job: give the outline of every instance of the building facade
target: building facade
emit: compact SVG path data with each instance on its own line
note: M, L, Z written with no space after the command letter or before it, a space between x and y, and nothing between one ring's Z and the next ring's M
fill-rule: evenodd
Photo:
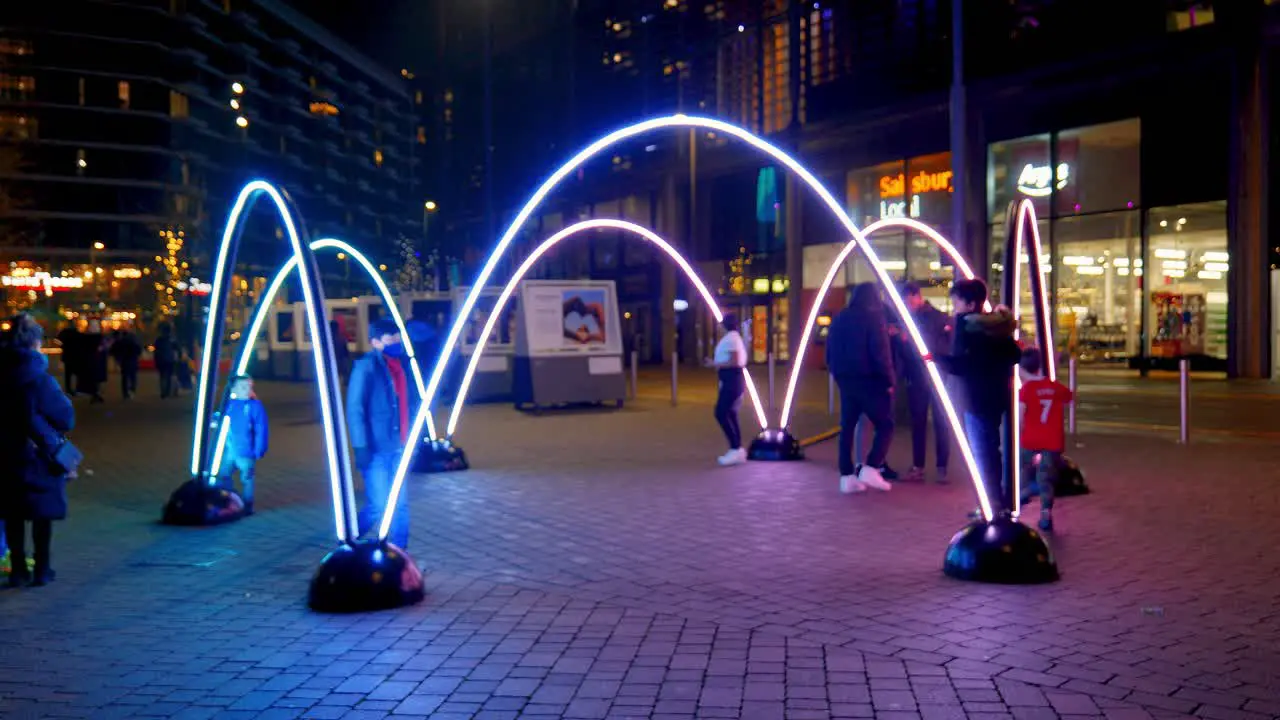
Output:
M6 3L0 11L0 258L6 271L9 310L30 308L55 318L152 321L185 314L205 287L227 214L242 183L258 177L272 180L292 193L313 236L335 235L369 251L380 263L395 263L399 238L421 236L418 145L412 92L404 74L384 70L279 0L153 0L125 3L102 0L78 0L56 3ZM246 227L234 285L239 304L250 305L265 276L288 255L278 221L260 210ZM348 272L340 260L323 263L338 290Z

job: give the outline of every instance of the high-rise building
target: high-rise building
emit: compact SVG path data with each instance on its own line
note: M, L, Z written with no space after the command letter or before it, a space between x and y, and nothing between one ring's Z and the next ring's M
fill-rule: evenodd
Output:
M268 178L291 191L313 236L339 236L383 259L392 254L399 236L419 233L414 165L419 146L407 74L385 70L279 0L143 0L127 3L98 0L68 0L56 3L5 3L0 9L0 255L9 283L4 296L11 308L29 306L86 315L117 313L116 317L180 311L182 292L199 292L236 191L250 178ZM260 210L247 228L239 259L237 293L248 301L264 275L288 253L277 220Z

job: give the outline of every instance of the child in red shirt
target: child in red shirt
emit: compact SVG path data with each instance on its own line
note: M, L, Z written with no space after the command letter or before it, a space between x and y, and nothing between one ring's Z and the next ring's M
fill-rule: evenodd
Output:
M1035 347L1023 350L1021 365L1027 376L1018 395L1022 410L1020 460L1024 481L1022 503L1025 504L1038 489L1041 503L1040 529L1047 531L1053 530L1052 511L1054 496L1054 479L1065 444L1064 421L1064 407L1073 400L1073 392L1062 384L1042 376L1040 353ZM1028 485L1024 480L1034 476L1034 481Z

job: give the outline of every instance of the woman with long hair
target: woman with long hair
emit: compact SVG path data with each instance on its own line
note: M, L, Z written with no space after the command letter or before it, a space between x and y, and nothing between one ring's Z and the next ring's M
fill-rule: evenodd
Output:
M744 368L747 360L746 346L741 334L737 315L726 312L721 323L725 331L715 348L712 364L718 371L718 394L714 413L729 445L728 451L717 459L720 465L735 465L747 461L747 451L743 448L739 420L739 413L745 388Z
M54 576L51 561L52 521L66 518L68 505L65 489L69 474L55 459L74 423L74 410L71 402L48 371L48 360L40 351L43 339L43 328L27 314L20 314L4 323L0 336L0 519L4 519L6 536L12 555L12 568L8 582L11 588L30 582L34 586L46 585ZM26 561L26 527L29 522L34 548L34 577L28 571Z

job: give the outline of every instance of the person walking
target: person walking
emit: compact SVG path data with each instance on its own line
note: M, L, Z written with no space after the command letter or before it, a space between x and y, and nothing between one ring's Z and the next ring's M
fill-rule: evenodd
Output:
M48 360L40 351L44 335L41 326L27 314L20 314L7 323L8 329L0 334L0 517L3 521L12 564L7 585L17 587L29 582L33 586L46 585L55 578L51 562L52 521L66 518L68 507L65 485L75 469L62 467L58 460L67 434L74 425L74 409L70 400L48 372ZM34 573L28 570L26 559L26 528L30 523L34 554Z
M59 331L56 338L61 351L60 355L63 367L64 379L64 391L68 394L74 396L77 392L76 387L76 376L79 371L80 350L82 335L74 322L68 322Z
M162 399L168 398L175 392L173 387L175 367L177 360L177 347L172 335L172 327L169 323L160 324L159 333L153 345L153 357L155 368L159 377L160 395Z
M351 360L347 337L339 321L335 319L330 321L330 330L334 345L334 356L340 380L344 382L349 377Z
M372 323L369 329L370 351L354 362L348 384L346 405L349 435L356 467L362 475L365 501L359 517L359 528L362 536L376 531L386 510L394 475L407 442L409 430L420 401L416 392L410 392L408 357L396 324L385 318ZM408 543L409 523L406 500L408 485L404 485L394 510L388 540L402 550Z
M951 443L951 432L939 405L923 359L918 354L913 343L903 342L903 369L911 426L912 452L912 466L908 474L908 480L924 481L929 418L931 413L936 452L935 462L937 483L946 483ZM951 326L949 317L924 299L919 285L910 281L902 287L905 302L930 354L936 357L945 354L950 347Z
M106 380L107 368L106 341L101 331L101 325L95 320L90 322L86 332L80 337L77 365L77 392L91 396L91 405L106 402L100 391L101 383Z
M127 400L137 392L137 384L138 364L142 349L133 333L128 331L116 331L111 346L110 352L118 367L121 378L121 387L123 399Z
M987 286L980 278L956 281L949 292L956 312L951 353L935 357L945 370L956 377L963 396L965 434L983 480L985 490L992 507L998 511L1002 504L1003 466L1001 452L1001 423L1007 419L1013 403L1012 375L1021 358L1021 349L1013 338L1016 322L1008 308L1001 306L989 313L983 312L988 296ZM1017 452L1017 448L1005 448L1005 452Z
M721 324L725 331L715 347L711 364L718 372L718 392L714 415L724 434L728 444L728 451L716 459L720 465L726 466L744 463L747 459L747 451L743 448L739 420L739 413L745 388L743 369L746 364L747 354L746 345L741 335L739 321L735 313L725 313Z
M894 363L884 308L875 284L865 283L854 286L849 306L834 317L829 328L826 346L827 366L839 389L841 405L841 425L838 443L838 458L841 493L855 493L870 488L886 491L892 488L879 471L885 464L894 429L893 404L895 378ZM864 463L854 465L853 446L858 420L864 413L874 428L874 437Z

